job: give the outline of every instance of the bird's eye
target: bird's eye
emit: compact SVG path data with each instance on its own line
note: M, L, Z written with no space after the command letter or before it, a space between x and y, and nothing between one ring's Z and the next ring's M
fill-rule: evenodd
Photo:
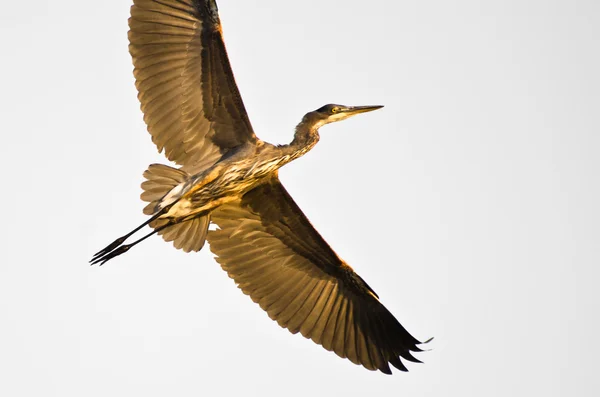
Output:
M339 110L339 108L337 107L335 107L331 109L331 113L337 113Z

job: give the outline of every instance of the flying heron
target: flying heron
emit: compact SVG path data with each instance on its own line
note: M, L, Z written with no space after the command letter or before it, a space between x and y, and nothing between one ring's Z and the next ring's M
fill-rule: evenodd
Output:
M401 371L408 370L399 358L419 363L410 352L420 352L419 343L382 304L374 290L339 257L314 228L279 181L277 169L310 151L319 140L319 127L380 108L382 106L348 106L329 104L306 114L297 126L292 143L285 145L273 145L256 138L233 76L223 40L217 6L214 0L134 0L129 21L129 49L134 63L134 74L145 121L153 141L168 159L178 164L180 169L153 163L145 172L141 198L149 204L143 209L149 220L98 252L89 262L102 265L154 234L158 234L186 252L199 251L207 240L217 260L242 291L267 312L270 318L293 333L298 333L340 356L369 369L391 374L389 363ZM127 239L147 225L153 228L152 232L129 244L124 244ZM209 231L210 221L218 227Z

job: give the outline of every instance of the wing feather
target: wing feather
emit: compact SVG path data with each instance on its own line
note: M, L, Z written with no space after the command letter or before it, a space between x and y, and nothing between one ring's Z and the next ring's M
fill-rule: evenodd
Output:
M253 144L257 142L232 72L223 40L218 12L214 0L134 0L129 21L129 47L134 65L134 74L145 122L159 151L164 151L167 158L181 165L187 172L194 173L205 167L206 163L213 164L225 153L244 144Z
M327 321L323 321L324 324L321 343L324 348L329 351L333 351L333 343L335 334L335 330L342 300L346 298L336 290L333 297L329 312L327 316ZM323 320L326 318L323 316Z
M312 340L341 357L370 369L390 373L390 363L397 368L406 370L399 357L412 361L411 351L421 351L417 346L420 342L410 335L379 301L374 291L331 249L306 218L277 179L277 177L247 193L241 200L220 207L211 213L211 219L219 228L208 233L208 240L217 260L230 277L234 279L243 292L247 294L281 326Z
M305 319L301 312L302 308L305 307L307 300L318 285L319 281L310 277L305 275L308 279L302 286L301 290L296 296L291 307L288 307L285 312L281 312L280 317L281 321L280 324L291 332L295 334L299 331L298 326L299 318ZM286 324L282 325L282 322Z
M345 344L345 353L347 358L352 362L356 364L360 364L357 353L357 346L355 330L354 308L354 304L350 299L349 303L346 321L345 338L344 346Z
M288 324L288 328L291 332L295 334L301 331L301 325L305 324L308 317L312 311L324 288L325 282L320 280L314 279L312 288L310 292L306 298L304 302L297 312Z
M267 311L272 319L277 321L283 328L287 322L283 313L291 307L293 307L293 303L297 297L305 287L307 282L306 275L297 272L294 276L287 280L287 283L283 284L277 289L280 294L280 297L274 300L267 309Z
M307 318L300 327L300 332L304 337L312 339L314 342L319 344L320 340L320 336L317 338L314 331L322 316L324 311L326 311L328 302L329 302L333 290L335 286L334 283L328 282L322 282L322 288L318 297L316 300L314 305Z
M349 299L342 299L340 307L336 321L335 329L331 332L332 342L332 347L333 351L341 357L346 358L345 340L346 324L347 312L349 303Z

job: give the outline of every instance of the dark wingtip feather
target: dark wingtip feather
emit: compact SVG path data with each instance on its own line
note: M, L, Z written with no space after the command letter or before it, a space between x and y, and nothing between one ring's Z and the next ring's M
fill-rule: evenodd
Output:
M392 375L392 372L387 362L386 362L379 368L378 368L381 372L387 375Z
M417 348L412 350L415 351L420 352L425 351L429 351L433 350L431 348L427 349L423 349L416 347ZM420 343L421 344L427 344L433 340L434 338L433 336L425 341Z
M394 356L390 358L390 362L393 366L399 370L404 372L408 372L408 370L403 364L399 358L395 356Z
M401 357L408 361L414 362L417 363L422 363L422 362L411 355L409 350L405 350L407 351L400 351L399 354Z

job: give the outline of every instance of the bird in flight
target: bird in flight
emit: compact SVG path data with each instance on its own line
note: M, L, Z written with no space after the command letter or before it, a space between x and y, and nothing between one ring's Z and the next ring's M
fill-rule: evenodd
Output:
M297 126L292 143L285 145L272 145L256 137L235 82L224 44L216 2L212 0L134 0L129 21L129 48L133 61L135 78L145 122L157 148L180 168L153 163L145 172L141 198L148 203L143 212L151 217L144 223L97 253L90 262L101 265L156 233L186 252L199 251L207 240L218 262L243 292L268 313L269 317L294 334L298 332L336 354L368 369L391 374L390 364L400 370L407 370L401 359L419 362L410 352L420 352L419 344L383 305L374 291L346 262L339 257L314 228L278 179L278 169L308 152L319 140L319 127L381 108L381 106L348 106L329 104L306 114ZM154 231L128 244L124 242L148 224ZM217 228L209 230L211 221Z

